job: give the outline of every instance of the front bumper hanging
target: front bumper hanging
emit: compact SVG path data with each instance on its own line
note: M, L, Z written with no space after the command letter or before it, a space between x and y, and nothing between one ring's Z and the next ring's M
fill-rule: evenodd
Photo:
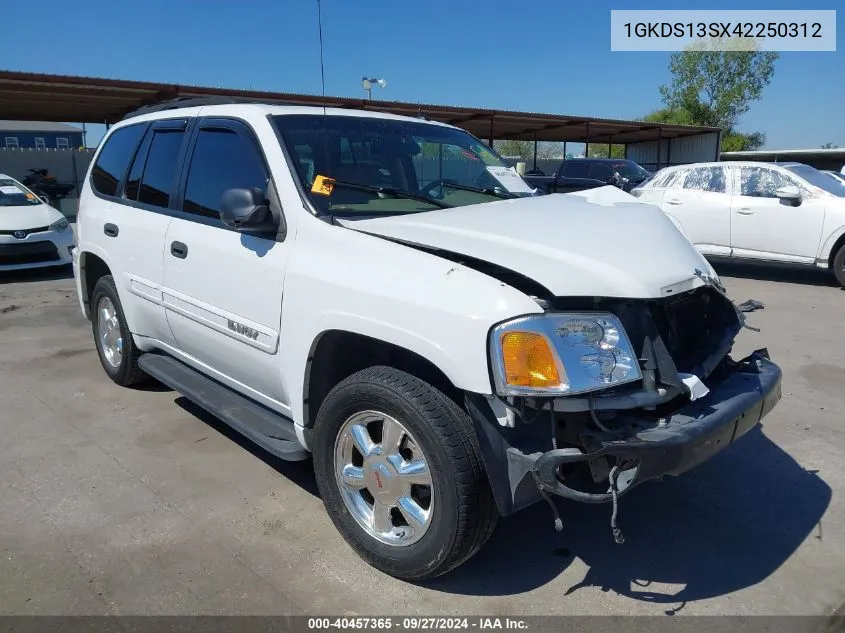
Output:
M710 386L710 393L655 421L640 415L636 410L619 411L619 423L638 430L623 438L608 436L598 438L598 448L586 453L574 447L542 452L531 449L531 444L505 436L500 427L483 418L482 400L469 400L470 411L475 424L481 450L500 512L506 515L539 500L541 490L572 500L587 503L603 503L612 501L611 491L597 494L584 492L569 487L556 476L561 465L610 457L629 466L619 472L617 481L620 496L643 481L686 472L705 461L756 426L781 398L781 370L762 349L732 366L732 371L719 382Z

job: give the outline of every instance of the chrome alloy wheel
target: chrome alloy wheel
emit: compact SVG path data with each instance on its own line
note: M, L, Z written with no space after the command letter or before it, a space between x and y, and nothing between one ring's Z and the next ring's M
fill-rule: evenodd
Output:
M405 546L415 543L425 534L431 523L435 501L431 474L427 460L415 439L401 423L389 415L374 411L363 411L353 415L344 422L336 439L334 453L335 473L341 495L348 510L360 526L370 535L382 543L395 546Z
M98 331L101 349L106 360L112 367L118 368L121 364L123 351L123 340L119 322L115 307L109 297L104 296L100 300L97 307L98 321Z

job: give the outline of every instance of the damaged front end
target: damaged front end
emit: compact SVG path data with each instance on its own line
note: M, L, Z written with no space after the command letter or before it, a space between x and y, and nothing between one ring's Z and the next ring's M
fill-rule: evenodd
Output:
M491 332L491 360L497 396L468 395L467 403L500 513L512 513L545 497L555 509L549 494L585 503L613 502L612 534L618 543L624 539L616 524L616 499L643 481L683 473L714 455L756 425L780 400L781 371L762 349L737 362L729 356L734 339L744 324L744 317L715 282L688 289L671 290L659 299L559 298L540 299L546 314L502 324Z

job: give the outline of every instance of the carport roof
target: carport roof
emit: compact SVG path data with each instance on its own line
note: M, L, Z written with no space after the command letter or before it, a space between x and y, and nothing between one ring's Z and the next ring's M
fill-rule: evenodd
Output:
M226 96L292 105L328 106L382 111L407 116L425 116L431 119L459 126L483 139L502 139L604 143L629 143L717 132L717 128L687 126L477 108L396 102L344 97L332 97L263 91L220 88L72 76L0 71L0 114L4 119L99 123L112 123L142 106L179 97Z

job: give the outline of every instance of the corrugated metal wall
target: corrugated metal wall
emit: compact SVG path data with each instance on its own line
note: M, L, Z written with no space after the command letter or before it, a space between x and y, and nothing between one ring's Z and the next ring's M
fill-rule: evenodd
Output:
M651 171L670 165L704 162L710 162L719 160L719 132L708 133L670 139L665 139L659 142L660 150L658 154L658 141L651 141L628 144L626 157L638 163Z

